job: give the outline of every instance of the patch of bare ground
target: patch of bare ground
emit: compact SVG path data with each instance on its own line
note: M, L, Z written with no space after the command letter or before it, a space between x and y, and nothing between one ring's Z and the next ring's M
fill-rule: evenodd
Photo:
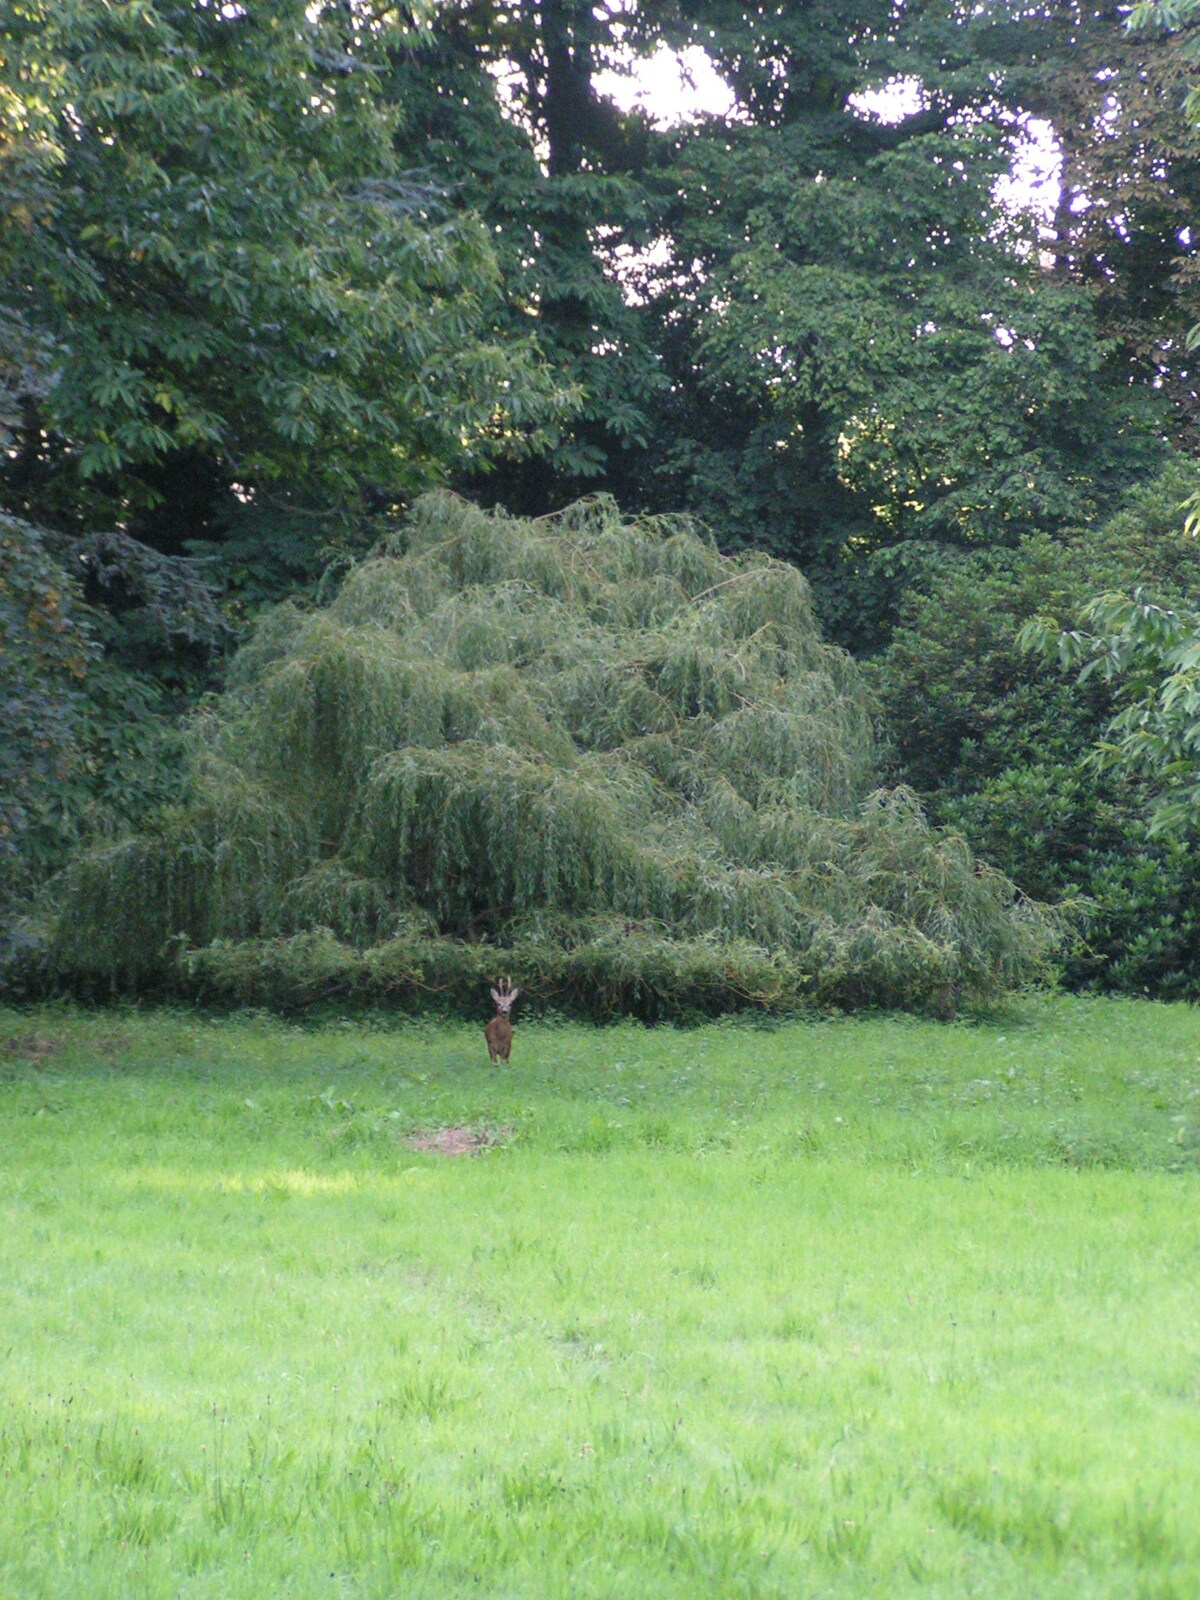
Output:
M65 1041L63 1037L37 1032L26 1033L5 1038L0 1046L5 1054L38 1064L60 1053L64 1047Z
M113 1058L126 1052L132 1044L132 1036L123 1030L101 1036L96 1042L96 1050L106 1057Z
M413 1149L437 1153L448 1156L468 1155L473 1156L506 1143L511 1136L511 1129L476 1129L463 1125L414 1134L407 1141Z

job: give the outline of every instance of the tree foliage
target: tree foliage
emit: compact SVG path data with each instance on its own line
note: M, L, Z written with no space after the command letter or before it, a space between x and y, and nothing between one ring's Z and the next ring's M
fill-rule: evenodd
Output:
M400 169L392 149L394 121L376 89L381 47L374 30L340 10L272 0L246 8L136 0L116 7L93 0L5 0L0 155L17 196L0 235L0 301L39 334L54 371L17 425L9 491L69 511L82 483L105 484L113 497L154 498L161 490L145 470L176 454L208 456L247 486L306 485L332 503L354 502L366 482L393 496L418 486L464 450L487 454L491 442L517 437L550 397L523 345L491 338L497 269L484 232Z
M1200 815L1200 615L1190 606L1178 607L1157 603L1153 591L1138 584L1094 595L1081 609L1079 626L1062 630L1053 618L1043 614L1026 623L1019 640L1026 650L1056 657L1064 668L1074 669L1081 686L1095 676L1114 687L1117 706L1090 758L1096 770L1151 776L1158 792L1151 813L1151 832L1195 831ZM1134 30L1156 27L1168 31L1180 81L1185 83L1196 58L1196 40L1188 34L1200 18L1198 6L1187 0L1180 4L1143 4L1135 7L1129 22ZM1190 513L1186 527L1188 540L1195 539L1200 496L1194 488L1184 503ZM1190 154L1194 154L1200 105L1193 88L1184 105L1194 127ZM1200 333L1194 325L1186 341L1193 349L1200 340Z
M81 683L97 647L82 613L81 595L69 591L60 566L49 556L36 530L7 517L0 517L0 713L6 732L0 744L0 908L6 906L22 876L18 863L38 806L46 789L65 781L75 753L82 700Z
M1189 111L1194 3L1137 7L1132 35L1119 8L875 0L753 8L720 0L427 0L408 6L0 0L0 177L0 510L28 549L5 557L6 694L24 755L7 826L9 900L20 899L89 827L106 837L180 794L172 719L216 683L227 645L265 603L314 590L326 561L356 559L382 539L417 491L442 481L519 515L490 521L539 575L495 565L493 601L445 573L432 608L455 606L486 646L476 666L419 637L426 611L365 634L343 609L400 558L355 567L331 607L278 612L237 662L237 686L191 741L189 804L78 872L77 893L134 897L148 872L150 920L126 931L153 951L185 933L190 972L233 992L237 972L318 973L336 944L346 984L368 986L387 928L414 942L394 969L474 982L491 949L522 950L547 989L637 1006L637 994L718 995L929 996L945 981L985 988L1003 940L931 923L910 917L887 839L914 851L916 881L971 871L906 800L870 803L860 681L822 644L805 681L835 684L801 731L750 653L746 691L723 643L699 631L672 664L643 662L641 644L721 608L684 604L639 621L615 678L579 587L557 594L543 545L640 541L608 509L528 522L596 489L636 514L697 513L722 550L799 561L829 636L878 664L897 776L1036 893L1107 893L1120 918L1094 945L1110 965L1143 912L1149 943L1122 978L1191 968L1179 855L1140 818L1151 764L1185 778L1188 643L1147 639L1189 622L1144 502L1120 547L1112 512L1194 436L1196 389L1187 332L1200 318L1193 225L1200 151ZM662 47L701 46L734 95L734 111L667 128L615 104L601 74ZM1014 649L1014 631L1034 611L1068 615L1104 585L1145 589L1140 611L1098 610L1065 648L1087 683ZM1059 155L1057 204L1021 208L1006 183L1037 135ZM508 878L475 841L518 815L543 854ZM503 704L482 732L463 708L467 673ZM802 848L756 832L789 805L810 831ZM263 752L310 749L308 798ZM523 638L537 612L536 651L511 660L493 619ZM61 660L40 631L51 592L62 597ZM1093 739L1119 712L1104 773L1084 764ZM783 771L829 775L832 789L782 791ZM297 723L313 683L337 683L332 699ZM552 643L548 600L562 599L570 643ZM145 970L182 982L183 963L154 956ZM414 526L414 549L440 515L429 501ZM340 767L323 741L359 740Z
M1056 645L1047 655L1020 648L1021 630L1032 615L1077 616L1098 584L1117 590L1139 580L1161 605L1178 605L1200 582L1200 548L1180 529L1179 502L1195 487L1195 470L1180 463L1131 499L1127 507L1102 527L1054 540L1037 536L1011 551L976 553L942 571L924 594L909 594L889 647L871 669L892 750L891 771L916 786L936 821L962 830L972 847L1040 899L1087 901L1086 938L1065 963L1067 982L1164 995L1200 994L1200 926L1194 896L1195 827L1169 833L1152 826L1158 775L1123 763L1093 761L1092 753L1123 704L1123 681L1097 669L1079 685L1072 641L1065 666L1056 646L1061 624L1048 630Z
M185 648L225 625L203 583L196 583L196 604L179 606L176 588L143 560L144 591L126 596L134 620L113 645L112 616L87 603L86 580L90 565L102 567L107 540L57 538L16 519L0 515L0 719L5 735L0 744L0 943L5 942L40 885L80 843L125 832L150 808L180 795L180 751L165 680L142 672L148 650L170 659L181 639Z
M1187 827L1194 830L1200 821L1200 612L1177 610L1154 604L1140 586L1128 594L1106 592L1089 600L1083 607L1079 627L1062 630L1048 616L1033 618L1022 631L1018 640L1026 649L1053 653L1064 667L1075 668L1081 685L1095 674L1115 686L1118 706L1090 757L1099 771L1114 770L1149 775L1158 789L1151 826L1154 832Z
M8 831L21 883L62 857L87 817L132 817L149 797L169 794L170 716L207 687L245 610L314 578L331 547L369 545L370 519L451 472L529 448L543 423L560 423L571 387L541 361L528 328L502 327L498 264L482 221L454 206L432 178L409 172L398 150L398 115L380 88L389 49L418 29L420 19L372 18L364 9L278 0L247 6L134 0L0 0L0 172L7 199L0 218L0 507L47 568L47 586L62 597L83 588L94 651L64 697L51 673L40 694L63 728L85 729L79 759L24 762L19 816L41 822ZM66 771L94 787L93 805L67 795Z
M81 859L67 877L50 947L49 967L78 981L171 981L241 971L295 961L314 926L324 928L331 986L412 996L428 966L475 975L489 961L547 998L654 1013L693 1006L705 971L709 1006L794 1004L801 997L850 1003L929 1004L939 992L985 993L1034 973L1054 945L1052 926L953 836L932 832L906 793L875 793L870 720L858 670L816 631L807 584L794 568L767 558L724 559L683 521L623 522L607 500L584 502L554 519L518 521L442 496L421 502L403 545L355 568L327 609L274 611L239 658L229 693L195 730L190 801L155 830Z
M673 8L672 40L702 45L736 94L736 114L677 130L670 160L647 173L647 185L662 199L661 248L637 281L670 384L658 413L655 446L631 475L640 503L696 509L727 548L766 547L803 565L836 636L859 652L883 643L903 593L955 549L1015 543L1026 534L1064 529L1113 510L1127 490L1161 462L1168 391L1187 401L1178 348L1180 221L1188 190L1187 127L1163 86L1139 99L1110 83L1129 51L1113 20L1062 7L990 6L970 14L942 4L749 8L711 0L690 0ZM1060 146L1106 147L1053 224L1072 232L1054 255L1043 215L1014 207L1002 184L1027 143L1031 117L1049 118ZM1077 131L1078 104L1052 92L1069 66L1091 85L1090 123ZM1172 299L1176 342L1144 347L1165 299ZM637 6L631 25L647 45L663 25L658 9ZM1149 171L1176 188L1151 229ZM1138 307L1140 334L1116 304L1118 290Z
M535 459L503 463L484 481L468 461L457 480L514 509L540 511L574 498L599 482L616 490L622 462L638 460L654 448L653 427L665 383L643 313L627 294L629 259L655 236L660 209L645 180L665 142L639 111L624 113L597 89L598 74L618 61L627 18L621 8L576 0L445 0L431 12L429 23L391 52L386 88L399 110L398 145L404 156L487 224L499 263L508 326L513 333L536 326L539 347L580 397L568 423L547 432Z

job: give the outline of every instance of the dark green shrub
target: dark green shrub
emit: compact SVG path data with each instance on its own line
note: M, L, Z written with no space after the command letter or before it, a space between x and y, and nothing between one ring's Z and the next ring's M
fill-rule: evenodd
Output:
M1071 985L1107 987L1166 996L1200 994L1200 935L1195 910L1194 838L1170 840L1150 836L1147 819L1150 794L1145 784L1091 769L1086 758L1114 712L1110 690L1097 673L1080 687L1074 673L1016 647L1021 625L1036 613L1074 618L1084 600L1099 590L1143 586L1166 601L1200 588L1200 547L1183 533L1180 503L1196 484L1195 469L1177 464L1099 531L1066 539L1031 538L1014 550L975 555L945 567L923 596L910 596L892 644L870 668L891 750L892 773L917 787L936 822L960 829L973 848L1037 899L1088 901L1084 938L1066 960L1063 976Z
M117 662L105 651L106 617L86 604L77 578L79 544L0 514L0 950L7 939L20 942L19 918L43 883L83 841L118 834L180 791L183 749L170 724L168 698L162 684Z

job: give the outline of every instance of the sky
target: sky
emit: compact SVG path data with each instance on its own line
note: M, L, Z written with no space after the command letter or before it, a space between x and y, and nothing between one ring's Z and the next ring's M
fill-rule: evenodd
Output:
M661 44L653 56L635 61L629 73L604 72L597 75L596 86L600 93L610 98L625 111L639 104L649 113L657 125L665 127L705 114L728 114L735 106L734 96L702 48L693 45L682 52L675 52Z
M670 127L706 114L728 115L735 107L735 98L703 49L696 45L678 53L661 44L653 56L632 62L629 72L607 71L597 75L596 88L625 110L640 104L660 127ZM1048 124L1029 118L1022 153L1010 178L1000 180L998 198L1015 207L1034 210L1049 221L1057 205L1059 157ZM909 114L916 106L920 91L916 80L905 80L855 99L860 108L888 120Z

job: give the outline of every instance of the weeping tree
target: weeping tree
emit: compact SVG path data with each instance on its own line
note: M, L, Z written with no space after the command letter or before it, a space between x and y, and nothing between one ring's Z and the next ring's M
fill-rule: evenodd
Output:
M117 985L292 1005L331 995L410 1002L427 993L467 1001L489 977L508 972L533 996L600 1015L615 1009L653 1016L802 1001L919 1006L1009 986L1035 975L1054 952L1053 922L973 857L960 838L931 829L906 791L875 792L870 711L855 663L820 637L804 576L770 557L725 558L684 519L623 520L610 500L594 499L542 520L519 520L440 493L421 499L401 537L352 570L325 607L274 609L238 657L228 691L190 727L190 798L147 832L81 856L59 883L42 959L44 975L83 989Z

